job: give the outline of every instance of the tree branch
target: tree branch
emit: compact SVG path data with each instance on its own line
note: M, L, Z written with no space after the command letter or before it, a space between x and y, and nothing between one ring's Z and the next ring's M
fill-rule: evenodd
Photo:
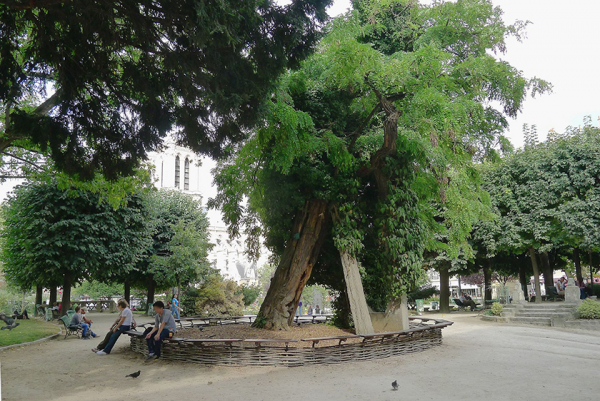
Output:
M39 170L42 170L42 168L36 164L30 161L15 155L7 152L0 152L5 155L21 161L30 165L34 167Z
M55 107L60 104L61 100L62 93L63 93L62 89L58 89L53 95L40 105L33 111L34 114L42 116L42 115L46 115Z

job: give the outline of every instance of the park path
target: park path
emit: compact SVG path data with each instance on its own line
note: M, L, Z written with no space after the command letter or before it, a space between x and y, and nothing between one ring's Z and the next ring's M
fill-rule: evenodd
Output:
M296 368L243 368L209 367L160 361L144 364L141 357L127 350L128 338L122 337L110 356L98 356L89 351L97 342L69 338L0 352L3 400L16 401L42 400L81 401L219 400L312 400L461 400L499 400L526 399L530 401L554 399L597 400L598 362L600 358L600 333L576 332L546 328L514 326L479 321L473 314L452 314L444 317L457 323L444 331L444 345L421 353L375 361L329 366L315 366ZM94 330L103 334L117 315L93 314ZM124 375L139 370L143 372L139 379L126 379ZM393 393L390 384L394 380L398 381L401 390Z

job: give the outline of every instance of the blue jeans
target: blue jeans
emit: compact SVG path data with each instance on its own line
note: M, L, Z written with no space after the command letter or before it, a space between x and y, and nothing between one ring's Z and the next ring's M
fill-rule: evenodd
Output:
M82 323L81 326L83 330L82 335L82 337L86 337L88 329L89 329L89 325L85 323Z
M179 310L175 308L172 311L172 313L175 319L180 319L179 312Z
M155 340L156 333L153 333L151 338L146 340L148 346L149 354L153 354L157 356L158 357L160 357L161 353L161 349L162 343L164 339L169 337L170 332L168 330L164 329L160 332L160 336L159 341Z
M102 350L106 353L109 354L111 351L116 342L122 333L123 333L130 330L130 326L121 325L117 330L117 331L112 334L108 343L104 349Z

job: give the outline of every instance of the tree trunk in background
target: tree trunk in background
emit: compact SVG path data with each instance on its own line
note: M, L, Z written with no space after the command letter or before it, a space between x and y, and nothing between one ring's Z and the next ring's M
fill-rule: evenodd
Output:
M583 277L581 267L580 253L579 248L575 248L573 252L573 260L575 267L576 277L579 283L583 282Z
M37 285L36 288L36 292L35 303L36 305L40 305L42 304L43 292L43 286L39 285ZM36 314L37 312L37 307L36 309Z
M61 314L63 316L67 314L67 310L69 310L71 305L70 301L71 293L71 289L73 282L73 275L71 272L67 272L64 276L63 287L62 301Z
M448 264L444 263L444 265L440 267L440 311L443 313L449 313L450 311L449 300L450 296L449 275L449 268Z
M370 316L365 296L357 260L345 251L340 251L347 291L356 334L361 335L373 334L374 330Z
M129 281L125 281L124 284L124 298L130 305L130 295L131 285Z
M329 216L327 202L320 200L308 200L301 211L297 212L291 237L287 243L279 265L276 270L265 298L258 314L259 318L254 325L276 330L282 329L287 330L292 323L303 290L320 253L322 245L329 230Z
M155 290L156 284L154 280L153 276L150 276L148 280L147 300L146 305L146 309L145 313L147 316L149 308L153 305L155 296Z
M533 270L536 296L535 297L535 303L542 303L541 290L539 276L540 273L538 264L537 259L536 251L531 247L529 249L529 254L531 259Z
M50 290L49 299L49 306L54 306L57 300L57 287L53 286L48 290Z
M492 259L487 259L485 263L483 268L484 278L484 309L486 306L488 301L492 300Z
M553 270L552 266L550 262L549 256L547 252L540 253L540 257L542 268L542 273L544 277L545 284L544 284L546 288L554 287ZM546 295L548 292L546 289Z
M519 278L525 298L529 301L529 296L527 287L529 283L527 279L525 267L520 265L519 270Z

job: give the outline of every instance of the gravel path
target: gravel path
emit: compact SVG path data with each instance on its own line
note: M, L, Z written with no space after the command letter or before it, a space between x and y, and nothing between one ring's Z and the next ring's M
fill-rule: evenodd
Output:
M97 342L73 339L55 340L27 347L8 350L0 353L2 376L2 400L17 401L43 400L48 401L91 401L216 400L220 401L237 400L251 401L260 400L408 400L412 401L429 400L511 400L546 401L550 399L597 400L600 352L600 333L576 332L549 328L514 326L480 321L475 315L454 313L444 318L457 322L451 327L444 329L444 345L425 352L382 360L331 366L313 366L298 368L239 368L213 367L157 361L145 365L140 356L127 350L128 338L121 338L110 356L98 356L89 351ZM117 315L94 314L94 331L104 333ZM142 370L141 378L125 379L125 374ZM389 384L396 379L401 389L393 393Z

